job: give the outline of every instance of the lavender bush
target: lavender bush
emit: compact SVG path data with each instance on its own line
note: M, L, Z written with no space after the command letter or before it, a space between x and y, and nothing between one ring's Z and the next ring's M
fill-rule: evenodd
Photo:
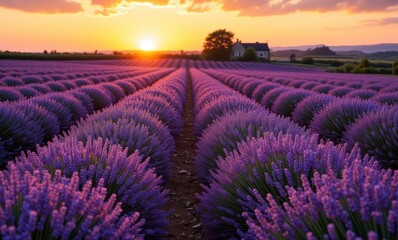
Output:
M310 96L299 103L296 107L292 114L292 120L302 126L308 126L312 120L314 116L326 106L327 105L337 99L329 95L321 94L316 94L311 96Z
M0 107L0 165L4 165L10 160L19 154L21 151L33 149L37 143L43 139L43 132L40 126L35 124L21 111L17 109L6 104L2 104Z
M290 117L292 113L295 109L297 105L298 104L306 98L312 95L313 95L313 93L307 90L293 90L282 93L281 96L280 94L273 104L272 107L271 111L275 113L283 116Z
M349 165L356 159L360 157L356 149L347 155L345 146L335 146L330 142L318 144L318 138L315 134L311 137L298 135L294 138L290 135L279 134L276 138L272 133L266 133L263 138L249 140L238 145L238 150L230 154L224 159L220 159L217 163L218 168L212 175L212 180L209 186L204 186L204 192L198 196L200 203L200 212L208 237L212 239L225 239L237 238L248 230L242 212L253 211L256 207L261 206L261 202L250 201L247 204L247 199L255 199L252 189L256 189L262 197L270 193L280 203L287 200L288 194L285 187L288 186L296 188L301 187L303 183L301 176L303 174L310 179L315 171L322 173L334 173L339 176L344 166Z
M355 122L357 118L361 117L363 115L376 110L381 106L374 102L361 100L357 99L341 99L343 100L334 101L321 110L320 112L316 114L310 124L310 128L316 132L320 134L321 137L325 138L330 139L336 142L341 142L344 135L349 125Z
M357 144L365 155L367 153L373 156L385 166L397 169L398 165L398 107L392 107L388 108L386 107L366 115L356 121L345 134L345 141L352 146Z
M145 221L143 228L145 235L159 238L166 235L167 219L169 213L162 209L164 205L168 200L167 193L161 185L161 178L156 175L153 169L148 167L148 159L142 159L139 155L138 150L128 155L129 149L124 149L119 145L112 144L109 140L105 140L100 139L94 140L87 138L86 145L74 138L69 138L62 142L56 139L45 147L38 148L36 153L31 152L18 158L15 164L16 168L22 172L28 171L32 172L36 169L45 170L54 175L57 170L60 170L62 175L66 177L72 177L76 170L80 178L79 185L82 186L90 180L95 187L102 181L107 190L106 195L107 200L111 195L116 194L116 200L121 202L121 215L130 215L137 211Z
M228 114L216 120L203 132L202 136L197 144L197 153L195 159L196 167L198 176L201 182L206 182L211 178L210 174L210 170L215 170L217 167L217 160L220 158L225 158L227 154L238 149L238 144L249 139L262 137L265 133L270 132L278 135L281 131L283 134L300 135L309 135L309 133L289 120L259 109L259 110L250 112L240 111Z
M291 187L288 191L289 202L279 205L270 193L266 196L269 207L255 210L255 217L249 217L247 223L256 239L353 239L384 239L391 240L396 239L398 232L398 194L398 173L390 170L382 171L369 167L364 167L360 164L355 164L351 168L344 168L341 180L332 175L315 173L311 183L304 174L302 177L303 187L300 191ZM263 195L256 195L261 199Z
M144 220L138 221L139 213L135 212L130 216L120 217L121 209L121 203L116 203L116 195L112 195L106 200L106 190L103 186L103 180L101 180L94 189L90 180L79 191L79 178L77 173L73 174L70 179L63 178L59 170L55 171L53 178L49 173L36 171L29 173L21 174L14 169L0 173L0 233L2 239L47 239L51 238L64 239L81 239L85 238L96 239L124 238L133 239L143 239L140 229Z

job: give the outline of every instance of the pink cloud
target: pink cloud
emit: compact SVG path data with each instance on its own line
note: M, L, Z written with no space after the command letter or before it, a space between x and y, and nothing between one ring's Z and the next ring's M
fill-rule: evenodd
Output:
M92 5L103 7L101 11L97 11L97 13L105 15L109 15L112 14L117 13L116 7L122 5L138 3L147 3L151 4L155 6L165 6L169 4L169 0L93 0L91 1Z
M83 9L80 3L70 1L66 0L0 0L0 7L18 10L26 12L43 13L75 13L83 11Z
M195 9L203 10L203 6L209 6L209 3L218 3L221 9L225 11L238 11L240 15L247 16L262 16L279 15L291 13L298 11L318 11L322 12L333 11L340 11L344 10L352 12L363 12L386 11L391 8L398 6L398 0L266 0L218 0L214 1L204 0L195 0L188 9L190 11L195 11Z

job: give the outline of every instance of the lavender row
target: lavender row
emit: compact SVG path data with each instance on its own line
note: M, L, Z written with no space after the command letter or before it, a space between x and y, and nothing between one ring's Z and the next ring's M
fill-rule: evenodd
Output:
M247 71L233 72L224 72L212 70L206 70L205 72L218 79L227 83L234 88L239 90L246 95L254 94L253 92L256 88L264 85L265 88L278 88L285 91L290 90L301 90L311 94L315 93L322 94L326 94L341 98L359 98L365 100L369 99L384 104L398 104L398 86L393 78L382 79L378 80L369 80L367 85L367 81L357 81L359 82L344 80L338 81L339 85L335 86L330 84L317 83L308 79L304 80L298 80L294 78L294 75L289 77L282 77L275 77L272 73L268 73L262 77L261 73L254 75ZM315 77L318 79L329 75L322 72L322 74L305 75L311 77ZM257 98L263 92L257 91ZM242 85L248 85L243 89ZM338 80L333 80L334 82Z
M273 83L262 83L254 79L250 79L234 78L227 74L223 75L219 72L217 75L219 80L243 94L257 101L266 108L277 114L289 117L295 122L312 130L317 133L323 138L332 140L336 143L340 143L344 142L349 143L351 147L358 143L363 153L368 153L376 158L386 166L393 167L397 166L396 159L398 155L396 150L398 147L397 131L398 125L395 115L397 108L396 102L394 101L397 97L396 93L378 96L378 98L383 104L373 101L347 97L339 98L329 95L314 93L307 90L296 89L277 85ZM366 137L372 137L378 141L366 140ZM371 113L372 121L365 116Z
M220 137L221 141L214 142L206 147L218 153L225 151L225 155L214 159L216 166L208 179L209 183L204 186L204 192L198 196L201 203L202 220L210 239L320 239L363 238L376 239L380 238L394 239L398 232L398 210L395 205L397 198L396 193L398 189L398 175L390 171L380 170L377 163L367 157L362 158L357 147L348 152L347 145L335 145L331 142L320 142L317 136L302 131L290 133L268 131L262 134L253 135L242 141L235 137L240 133L256 128L257 116L263 119L269 117L259 110L253 114L239 112L222 117L209 126L207 137L203 133L198 145L198 159L205 149L199 147L205 141L211 142L211 134L218 136L225 134L226 138ZM212 89L215 96L206 98L217 103L219 97L219 92L232 95L233 91L217 84L215 80L204 74L193 70L194 82L196 75L201 94L206 93ZM231 151L227 150L235 140L241 142ZM253 120L253 127L248 120L235 124L245 117ZM223 132L220 128L228 129L227 134ZM198 94L196 102L201 102Z
M280 84L284 86L289 86L297 88L301 88L310 90L312 89L320 91L330 91L330 90L338 87L344 89L351 90L373 90L377 92L390 92L398 90L398 86L395 78L390 76L363 75L341 74L337 74L318 72L307 73L295 72L286 72L280 73L276 72L254 71L240 70L242 71L231 70L227 71L229 74L243 76L263 80Z
M266 132L270 131L276 134L280 132L287 133L294 135L298 134L309 135L304 129L293 123L288 119L276 115L268 112L261 106L230 89L216 80L201 72L195 69L191 69L193 80L193 86L195 105L195 127L197 135L201 137L197 145L196 163L198 172L199 179L203 182L207 182L210 177L209 173L217 167L216 160L220 157L224 157L230 152L236 149L239 143L253 137L260 137Z
M159 119L163 116L170 116L174 114L181 114L186 91L186 70L179 70L156 82L149 88L139 91L115 105L98 112L81 121L62 137L55 139L46 146L38 148L36 153L28 152L17 159L15 163L10 163L6 174L10 173L10 178L23 178L37 172L44 176L56 174L65 184L65 189L70 189L74 196L81 194L78 189L85 191L100 191L101 195L96 193L92 195L96 198L95 202L80 196L79 211L75 213L68 211L69 207L75 206L76 201L66 201L64 206L52 205L45 209L40 208L35 202L58 202L52 197L41 196L32 203L29 198L25 202L52 223L42 227L35 225L22 231L20 226L14 227L17 237L25 233L30 237L47 236L58 237L60 231L64 238L72 238L78 236L92 236L95 240L100 238L157 239L164 238L167 234L167 218L170 213L162 209L168 200L167 193L162 185L162 177L154 172L163 172L157 167L163 165L170 165L171 155L175 144L170 132L172 127L176 134L180 131L174 126L167 126ZM77 224L79 219L91 219L85 224ZM164 162L160 164L156 164L156 157L161 157ZM88 215L100 210L102 206L103 211L96 215ZM9 222L5 225L12 229L14 222ZM87 214L83 209L94 208ZM68 186L70 178L73 182L72 187ZM69 212L74 215L73 219L69 219ZM58 215L48 213L61 211ZM147 101L141 101L137 100L145 97ZM32 189L41 181L36 181ZM108 206L103 207L101 200ZM53 183L46 183L51 187ZM89 235L92 231L96 235ZM116 206L114 211L111 206Z
M118 74L104 74L100 76L96 76L84 78L65 80L50 81L43 83L39 83L25 84L20 86L10 87L0 87L0 101L17 101L31 98L37 96L41 96L49 93L56 92L62 92L79 88L84 86L88 86L107 82L109 83L124 80L130 80L135 77L144 74L152 72L154 70L143 70L138 69L134 70L131 70L127 72ZM26 77L31 80L35 77Z
M151 87L138 92L124 99L119 103L111 107L92 115L81 121L65 134L64 138L74 137L81 141L85 142L89 137L108 139L112 142L128 148L130 154L139 149L140 154L145 158L149 158L149 166L156 168L156 172L166 180L170 175L171 163L171 157L175 147L174 137L178 135L181 130L182 124L182 120L181 116L183 103L185 101L186 73L183 69L180 69L156 83Z
M22 151L33 150L37 144L41 145L50 140L56 135L66 130L81 118L93 112L109 106L117 102L126 96L134 92L151 84L160 78L170 73L171 70L159 70L159 71L143 75L127 80L122 80L111 83L104 83L96 85L83 87L61 93L54 93L32 98L29 100L12 103L4 103L0 104L1 119L0 142L0 163L3 165L16 156Z

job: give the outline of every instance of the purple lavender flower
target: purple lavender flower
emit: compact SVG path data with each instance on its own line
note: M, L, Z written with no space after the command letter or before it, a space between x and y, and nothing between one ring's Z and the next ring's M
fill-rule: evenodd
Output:
M31 100L31 102L45 109L52 114L57 117L57 119L60 125L60 131L64 131L68 129L73 123L72 116L68 108L52 99L45 97L36 97Z
M21 79L13 77L4 77L6 78L2 78L1 81L3 83L7 86L11 87L15 86L19 86L24 85L24 83Z
M381 104L396 105L398 104L398 94L396 93L392 93L389 92L385 93L380 93L375 95L372 99L374 101L381 103Z
M78 89L76 90L78 91L87 94L91 99L94 107L94 111L99 110L100 110L113 104L112 99L111 93L103 88L102 88L98 86L86 86Z
M297 135L309 135L309 133L289 120L275 115L263 110L248 112L240 111L224 115L223 117L216 120L206 129L204 131L197 145L197 153L195 160L199 179L203 182L207 182L210 177L209 170L215 170L217 166L216 163L219 158L225 158L227 154L238 149L238 144L244 141L264 136L264 133L271 132L277 135L281 132L284 134L288 133L294 136Z
M22 101L24 102L19 102L13 105L10 105L10 107L15 107L22 111L25 115L27 119L34 124L40 126L44 134L42 141L37 142L37 144L42 144L52 139L56 135L60 133L61 131L60 123L58 119L55 115L44 108L37 105L30 101Z
M346 87L340 86L342 87L336 87L331 90L328 94L338 97L342 97L348 94L352 91L353 91L353 89L348 87Z
M15 166L21 172L39 170L45 170L49 172L53 175L57 170L61 170L63 176L70 178L76 170L80 179L79 184L82 186L91 180L94 186L98 185L100 181L104 180L104 186L107 190L107 198L116 193L116 200L122 202L122 214L131 214L135 212L139 212L141 216L146 222L143 227L146 235L154 237L160 237L166 234L168 212L164 211L162 206L168 201L167 193L161 185L161 178L156 175L153 168L148 168L148 159L142 159L137 151L128 155L128 149L124 149L119 145L110 144L110 141L100 139L96 140L88 139L85 145L74 138L69 138L62 142L56 139L45 147L41 147L37 149L37 153L28 152L17 159ZM15 164L9 164L13 167Z
M302 126L308 126L312 120L314 116L315 115L327 105L337 98L335 98L329 95L321 94L317 94L310 96L305 99L298 104L292 114L292 120Z
M112 102L116 103L117 102L125 97L126 97L126 95L123 89L117 85L112 83L104 83L100 85L100 86L107 90L111 93L111 97L113 98Z
M54 100L60 105L64 106L67 108L71 115L72 119L74 122L87 115L88 113L86 108L82 102L78 98L73 96L72 94L62 93L56 93L52 94L46 95L47 98Z
M280 86L278 84L270 83L263 83L259 85L254 89L254 90L251 96L251 98L257 101L258 102L260 102L264 95L270 91L271 90Z
M150 112L154 115L158 115L160 120L166 124L169 128L172 135L177 136L181 131L183 123L181 115L166 99L159 96L155 96L150 94L146 94L146 91L136 93L124 101L123 105L133 108L133 107L140 108L146 110Z
M73 126L65 137L65 138L74 137L81 141L86 142L89 138L98 139L96 138L108 139L115 144L119 144L125 148L127 147L130 155L137 150L138 150L143 159L150 158L149 163L150 168L156 168L156 173L163 176L164 180L170 176L172 149L168 148L168 145L160 141L156 134L150 132L149 127L134 120L135 119L120 118L115 122L111 120L94 120L88 119L79 123L77 126Z
M71 179L61 177L61 171L55 171L53 177L49 173L36 171L32 173L27 172L22 174L14 168L10 168L10 171L0 172L0 236L5 239L36 239L47 238L80 239L84 238L97 239L117 239L122 237L132 239L144 239L140 229L145 220L138 220L140 214L136 212L129 216L120 216L121 211L121 203L116 203L116 194L106 197L107 192L103 185L103 180L98 181L96 188L92 188L92 181L87 181L79 191L79 178L77 173L72 174Z
M219 159L217 163L218 168L212 175L209 186L204 186L204 192L198 196L200 203L200 210L208 237L213 239L230 238L238 238L238 232L245 233L248 228L242 215L245 210L252 217L255 208L264 208L265 201L257 200L257 196L266 196L269 192L274 197L277 204L287 200L288 194L286 186L297 188L301 187L305 182L300 176L304 175L310 179L315 171L322 173L328 173L340 176L344 166L352 164L360 156L356 148L347 155L345 146L334 146L332 142L318 144L318 138L315 134L311 137L296 135L295 139L290 134L285 135L279 134L276 138L273 133L267 133L261 138L249 140L238 145L238 150L231 153L224 159Z
M17 156L21 151L33 149L37 143L43 140L43 131L40 126L37 125L33 122L21 111L17 109L9 104L0 104L0 165L4 165L10 160Z
M24 99L24 95L23 95L16 89L8 87L4 87L0 86L0 102L3 101L16 101Z
M274 88L274 89L269 91L268 93L264 95L260 102L261 105L268 109L271 109L275 101L281 94L286 92L290 90L290 88L281 86L281 87Z
M336 142L340 142L350 124L354 123L358 118L365 114L367 114L380 108L380 106L378 103L356 99L343 99L341 100L333 101L332 103L323 108L320 112L316 114L311 122L310 127L313 131L317 132L323 138L331 139Z
M17 88L20 93L26 98L29 98L34 97L40 95L40 93L36 90L32 88L29 86L22 86Z
M320 93L326 94L333 89L335 88L331 85L327 84L320 84L322 85L318 85L312 88L311 91L314 91Z
M261 107L253 101L246 98L240 95L231 95L233 96L223 97L217 98L217 99L204 105L200 112L196 115L195 120L195 133L198 135L215 120L221 117L226 114L239 111L247 111L247 112L255 110L261 109Z
M283 116L290 117L292 113L295 109L298 104L306 98L315 94L310 91L306 90L294 90L296 89L289 91L285 92L278 96L278 97L273 104L272 107L271 111L275 113Z
M81 103L86 109L87 114L91 114L94 110L94 106L93 101L90 96L85 93L78 91L78 89L74 91L71 91L71 95Z
M373 156L384 165L396 169L398 165L398 107L389 107L391 108L384 107L384 108L366 115L356 121L345 134L345 141L351 146L357 144L364 154L368 153Z
M359 160L349 167L344 168L341 179L331 174L325 174L315 173L311 184L305 175L302 175L303 189L290 188L288 192L288 200L281 205L276 203L274 197L270 194L266 195L269 207L255 210L255 216L244 214L248 219L247 223L252 234L262 239L307 239L309 235L314 239L355 239L359 237L363 239L396 239L398 232L398 194L398 172L379 170L369 166L364 166Z
M377 92L373 90L367 89L360 89L352 91L345 96L348 97L364 99L364 100L372 98L373 96L377 94Z

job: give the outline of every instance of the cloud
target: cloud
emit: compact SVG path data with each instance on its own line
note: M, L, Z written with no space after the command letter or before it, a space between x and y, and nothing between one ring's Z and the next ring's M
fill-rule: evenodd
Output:
M125 9L129 8L132 6L137 5L141 5L145 4L158 7L161 6L166 6L170 4L168 3L173 1L165 0L91 0L92 5L101 7L103 9L96 12L99 14L106 15L112 15L117 14Z
M66 0L0 0L0 7L18 10L26 12L37 13L75 13L83 11L82 5L74 1Z
M398 17L391 17L391 18L373 19L366 20L362 21L363 24L367 26L376 26L389 25L398 24Z
M218 9L225 11L234 11L239 12L240 15L245 16L264 16L279 15L291 13L298 11L317 11L321 12L336 11L364 12L387 11L398 7L398 3L397 0L193 0L191 6L189 6L188 11L194 11L197 9L203 12L204 6L214 6L214 4L218 4Z

